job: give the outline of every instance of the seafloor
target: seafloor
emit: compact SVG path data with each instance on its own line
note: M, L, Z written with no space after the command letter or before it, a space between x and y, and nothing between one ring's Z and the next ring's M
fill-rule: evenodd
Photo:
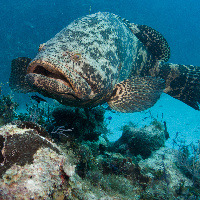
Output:
M15 101L14 96L10 95L1 95L0 100L0 147L1 151L0 156L0 199L54 199L58 200L67 199L82 199L86 200L95 199L134 199L139 200L186 199L191 200L200 199L200 143L196 144L187 144L180 138L178 134L171 140L172 146L166 145L170 135L166 121L157 119L151 116L149 125L140 126L136 123L126 121L120 129L122 134L116 141L109 140L115 132L111 133L109 127L113 117L119 114L112 111L105 105L90 109L74 108L62 106L56 102L50 104L46 102L37 103L33 100L31 104L27 105L24 113L17 112L18 105Z

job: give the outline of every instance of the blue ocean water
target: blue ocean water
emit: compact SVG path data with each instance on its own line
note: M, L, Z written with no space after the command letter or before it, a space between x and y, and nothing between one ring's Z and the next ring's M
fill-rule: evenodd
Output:
M25 56L33 58L37 53L39 45L47 41L68 24L75 19L91 13L95 13L101 11L112 12L135 23L148 25L162 33L167 40L171 48L171 57L169 62L183 64L190 64L200 66L200 41L199 37L200 29L199 23L200 15L200 2L195 0L188 1L172 0L166 0L162 1L156 0L143 0L139 1L129 0L78 0L74 1L60 0L28 0L30 1L20 0L16 1L12 0L9 0L0 2L0 65L0 82L5 83L9 81L10 67L10 63L13 58ZM179 131L189 142L200 138L200 113L178 101L166 95L162 95L161 99L158 102L150 111L154 117L166 121L171 138ZM120 134L119 127L132 120L141 125L148 120L144 120L149 114L149 110L141 113L131 114L117 114L107 113L108 117L111 115L113 116L109 123L110 129L116 134L112 135L111 140L116 139ZM16 99L20 102L21 110L24 106L29 100L29 95L19 94L14 94ZM8 84L2 88L2 93L11 93Z

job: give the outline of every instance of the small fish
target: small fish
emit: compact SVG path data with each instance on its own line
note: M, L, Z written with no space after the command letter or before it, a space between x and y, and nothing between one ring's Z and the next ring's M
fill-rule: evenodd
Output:
M22 92L37 92L43 95L57 100L61 103L66 105L78 107L93 107L106 102L113 109L120 112L138 112L149 108L155 104L163 92L183 102L199 111L200 95L200 68L190 65L183 65L166 63L170 56L170 49L166 40L161 34L151 27L132 23L114 14L98 12L100 13L88 15L74 21L48 41L40 45L38 53L34 59L20 57L13 60L11 65L10 88Z
M106 118L109 120L112 120L112 117L110 116Z
M40 103L41 101L48 102L46 100L42 98L37 95L32 95L31 98L36 101L38 102L36 103Z

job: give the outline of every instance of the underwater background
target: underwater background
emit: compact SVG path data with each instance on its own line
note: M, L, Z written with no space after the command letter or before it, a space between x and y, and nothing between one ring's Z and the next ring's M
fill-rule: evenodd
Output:
M200 200L200 112L175 99L164 93L153 107L142 112L132 113L121 113L108 109L107 104L91 109L77 109L61 106L52 99L44 98L47 102L37 103L30 97L37 93L22 94L11 91L8 85L11 68L11 62L14 58L21 57L34 58L38 51L39 44L44 43L74 20L83 16L101 11L113 13L136 24L148 25L162 34L169 44L171 51L170 63L200 66L200 27L199 23L200 15L200 1L194 0L162 0L78 0L74 1L64 0L8 0L0 3L0 151L0 200L9 193L8 200L16 196L20 199L20 195L24 195L27 191L27 196L35 194L42 198L38 191L40 189L42 194L49 199L130 199L177 199ZM12 121L12 125L6 124ZM31 128L28 132L26 128Z
M155 0L144 0L140 1L128 0L84 0L69 1L63 0L39 0L41 1L33 0L28 1L22 0L15 1L10 0L0 2L0 58L0 80L4 85L2 89L2 94L10 94L9 84L5 84L9 80L11 60L17 57L27 57L34 58L38 50L39 45L45 42L51 38L64 27L74 20L90 13L95 13L99 11L111 12L129 20L137 24L145 24L161 32L168 42L171 49L171 56L169 62L180 64L191 64L196 66L200 66L200 40L199 36L200 30L199 22L200 14L200 2L193 0L189 1L167 0L163 1ZM165 94L163 94L158 102L152 108L140 113L125 114L106 112L106 118L109 123L108 128L115 134L109 135L110 140L116 140L121 134L120 127L129 122L130 120L139 125L148 124L152 117L156 118L160 121L166 121L170 138L166 144L171 145L171 139L174 138L177 132L190 143L192 141L196 142L199 138L200 134L200 112L196 111L183 103ZM20 102L18 112L24 110L26 105L30 100L30 95L20 94L14 93L16 101Z

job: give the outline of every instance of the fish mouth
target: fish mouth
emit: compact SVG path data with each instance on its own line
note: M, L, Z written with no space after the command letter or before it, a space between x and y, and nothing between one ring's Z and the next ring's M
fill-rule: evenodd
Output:
M38 61L38 60L30 63L28 68L27 70L27 74L35 74L43 76L49 79L53 79L59 82L64 85L68 88L74 91L74 89L72 83L71 83L69 78L66 77L66 75L57 69L55 67L53 64L42 61Z
M91 92L91 88L90 86L84 78L77 72L65 64L64 66L60 65L57 66L56 63L52 63L48 61L40 59L36 59L38 60L33 60L29 65L27 69L26 81L37 91L45 96L50 97L57 99L64 98L67 102L67 98L70 102L72 100L76 100L76 102L86 102L91 99L90 98Z

